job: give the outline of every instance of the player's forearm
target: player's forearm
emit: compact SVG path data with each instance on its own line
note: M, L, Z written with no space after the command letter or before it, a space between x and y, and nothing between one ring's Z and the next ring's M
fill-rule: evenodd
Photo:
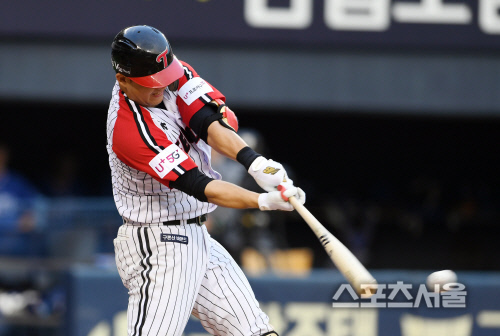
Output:
M238 153L241 149L247 146L243 139L235 132L223 126L218 122L213 122L208 128L208 132L207 141L210 146L218 152L223 155L235 161Z
M245 208L259 208L258 201L259 194L245 189L228 182L218 180L214 180L207 184L205 190L205 194L209 202L224 207L244 209Z

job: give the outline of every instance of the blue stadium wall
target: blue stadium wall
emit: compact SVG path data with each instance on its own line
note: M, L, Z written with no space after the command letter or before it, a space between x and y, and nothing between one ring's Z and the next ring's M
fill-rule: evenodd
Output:
M282 336L322 335L341 336L449 336L489 336L498 335L500 331L500 273L482 272L458 272L458 282L464 287L458 288L458 295L446 297L441 295L436 299L426 301L421 295L420 303L417 299L420 293L431 293L422 287L429 272L421 271L379 271L373 272L379 283L387 286L376 299L359 299L351 296L348 290L341 290L342 285L346 286L346 282L340 274L332 269L327 271L314 271L308 277L296 278L274 276L250 277L249 280L262 307L270 317L273 325ZM128 296L117 273L96 268L79 267L68 274L69 304L64 334L75 336L114 336L126 334L126 309ZM199 322L193 318L189 322L184 334L190 336L208 335ZM409 288L410 297L403 295L401 290L393 299L390 295L398 281ZM341 304L356 304L361 308L345 308ZM386 306L375 308L364 307L369 304L381 304ZM394 307L395 302L412 306L404 308ZM339 291L340 297L334 298Z

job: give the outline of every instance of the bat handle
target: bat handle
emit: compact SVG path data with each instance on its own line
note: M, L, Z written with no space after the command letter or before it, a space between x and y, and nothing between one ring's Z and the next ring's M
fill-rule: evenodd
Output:
M322 224L316 219L304 205L299 202L295 196L289 196L289 201L297 212L301 215L302 218L308 218L308 223L311 228L316 235L321 235L321 230L326 230ZM311 223L313 223L312 227Z
M290 196L289 198L289 202L291 203L294 208L296 208L302 205L302 204L299 203L295 196Z
M285 190L285 188L281 185L280 185L276 188L282 193L282 197L287 201L290 203L291 203L295 210L296 210L300 213L302 213L302 211L304 211L308 212L306 208L297 200L295 196L291 196L287 198L283 195L283 193Z
M299 202L295 196L290 196L288 199L289 202L299 214L303 215L305 213L309 213L309 211Z
M320 222L315 219L313 215L309 212L305 206L299 202L295 196L290 196L288 200L289 202L299 214L303 216L303 215L308 214L308 216L312 218L315 222L321 226L323 226Z

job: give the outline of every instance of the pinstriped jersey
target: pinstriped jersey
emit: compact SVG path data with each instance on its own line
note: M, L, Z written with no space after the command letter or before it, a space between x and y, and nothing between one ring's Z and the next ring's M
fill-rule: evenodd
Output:
M112 184L115 203L120 214L126 221L142 223L155 223L173 220L187 220L215 210L216 205L198 200L179 190L169 187L169 183L191 169L198 169L204 174L215 179L221 179L220 174L211 168L211 147L202 140L188 127L190 118L205 104L215 99L224 99L223 95L211 85L200 78L188 64L182 62L185 71L179 82L178 90L173 92L167 88L163 94L164 107L142 107L130 99L120 89L117 81L114 86L108 112L107 125L107 148L112 177Z

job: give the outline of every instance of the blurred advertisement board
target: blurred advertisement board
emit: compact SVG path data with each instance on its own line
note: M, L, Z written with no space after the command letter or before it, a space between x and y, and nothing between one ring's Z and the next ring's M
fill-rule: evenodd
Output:
M269 316L272 324L281 336L305 336L309 335L326 336L423 336L492 336L500 333L500 274L475 272L465 273L458 272L458 280L462 282L459 292L448 292L448 296L442 297L438 308L430 292L431 301L417 298L428 272L381 271L373 273L380 284L386 284L386 288L392 288L371 299L365 299L355 307L349 296L338 295L347 283L337 271L314 271L308 277L291 278L280 276L267 276L249 279L262 308ZM68 284L68 308L65 335L78 336L112 336L125 335L127 326L126 314L127 294L117 273L95 269L79 268L70 273ZM183 335L190 336L205 336L209 335L194 317L188 323ZM410 295L393 295L395 291L411 287L417 291L409 290Z
M110 41L119 30L130 25L147 24L160 28L173 42L210 42L301 45L324 47L389 47L496 49L500 48L500 0L276 0L250 0L234 1L212 0L82 0L78 1L56 0L45 2L34 0L17 0L4 3L0 12L0 38L56 38L71 39L75 38Z

